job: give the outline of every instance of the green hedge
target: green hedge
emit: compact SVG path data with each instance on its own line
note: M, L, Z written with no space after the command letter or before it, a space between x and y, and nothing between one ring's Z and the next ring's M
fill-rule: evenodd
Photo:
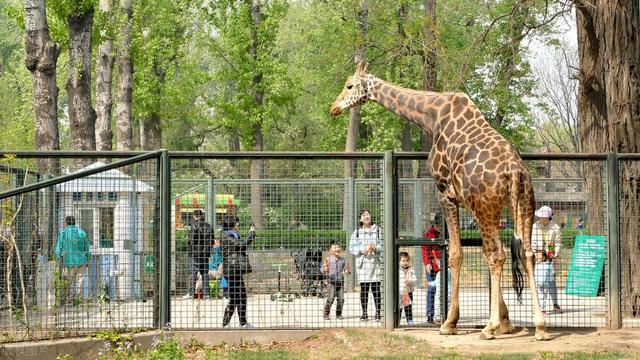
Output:
M252 246L255 248L270 249L283 247L289 249L312 248L319 247L323 249L327 249L332 241L337 241L345 248L347 236L345 230L301 230L273 229L271 230L258 230L255 241ZM180 229L176 231L176 251L187 251L187 237L188 231L185 229ZM248 230L241 230L241 237L246 238ZM219 232L215 236L217 237L221 236Z

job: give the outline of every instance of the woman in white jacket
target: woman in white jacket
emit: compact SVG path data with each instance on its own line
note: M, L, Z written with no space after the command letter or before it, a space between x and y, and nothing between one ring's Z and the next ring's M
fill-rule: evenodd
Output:
M360 286L360 296L362 311L361 321L368 321L368 315L367 310L368 306L368 298L369 288L372 292L376 309L375 321L380 321L381 317L381 261L380 256L382 248L382 242L380 238L380 228L371 222L371 212L366 209L362 209L359 215L359 227L353 233L350 239L349 252L355 256L355 262L354 266Z

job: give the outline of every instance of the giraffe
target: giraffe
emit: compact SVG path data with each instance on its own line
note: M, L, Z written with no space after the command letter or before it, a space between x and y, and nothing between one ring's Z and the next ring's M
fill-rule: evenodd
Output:
M444 93L413 90L395 86L368 73L366 64L362 62L357 65L355 73L347 79L342 92L333 103L330 114L337 117L346 109L363 104L371 99L394 113L416 125L432 137L432 146L427 162L439 193L439 201L448 225L450 266L452 273L452 289L451 304L446 321L440 326L440 334L446 335L455 334L459 315L459 279L463 258L459 228L459 206L466 206L475 217L481 233L483 255L490 269L491 279L490 319L479 335L483 339L492 339L496 335L514 332L500 286L502 270L506 257L499 235L499 222L503 207L507 206L514 220L514 238L511 245L512 269L514 280L513 286L520 301L524 280L518 265L521 260L525 267L532 299L536 340L545 340L549 338L545 325L545 320L540 308L533 273L533 254L531 244L531 233L533 221L534 197L530 175L518 153L505 138L492 128L468 96L463 93Z

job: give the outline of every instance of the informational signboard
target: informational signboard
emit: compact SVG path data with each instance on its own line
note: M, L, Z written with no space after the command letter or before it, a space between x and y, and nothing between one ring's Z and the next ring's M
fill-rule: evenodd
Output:
M593 297L597 296L598 289L600 282L606 254L606 240L605 236L578 235L575 242L571 262L569 268L565 291L566 295L588 296Z

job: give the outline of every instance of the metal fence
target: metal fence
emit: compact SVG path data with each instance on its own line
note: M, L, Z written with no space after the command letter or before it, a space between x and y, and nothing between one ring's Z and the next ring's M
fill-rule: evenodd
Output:
M18 152L3 159L0 168L0 331L8 341L81 335L102 329L119 330L137 328L210 329L237 328L244 324L236 311L228 324L224 323L225 307L239 298L228 295L242 286L215 265L213 245L203 252L188 241L196 210L202 211L218 240L222 237L222 224L231 216L237 216L240 239L248 239L252 224L257 234L247 252L252 271L244 276L247 326L258 328L392 327L409 325L398 305L402 302L397 290L399 252L408 252L418 280L413 293L411 326L431 326L447 314L446 229L433 180L424 169L426 155L407 153L189 153L160 151L152 153L126 153ZM547 324L553 327L599 327L640 326L637 263L639 249L638 236L638 158L634 155L562 155L539 154L523 156L533 178L537 206L550 206L563 238L554 264L556 291L546 295ZM461 327L484 327L489 315L489 273L482 254L481 241L475 220L467 210L461 209L461 229L464 257L460 291ZM320 271L334 242L339 245L352 271L343 279L344 306L338 319L335 300L327 317L324 311L330 286ZM374 257L379 264L370 284L363 288L355 243L359 241L359 209L369 209L378 229L366 236L379 247ZM502 277L505 300L515 325L533 326L530 296L526 288L520 305L511 287L510 263L508 259ZM438 288L427 287L428 261L425 234L432 224L441 234L431 245L441 244L442 254ZM506 210L499 226L507 253L513 222ZM89 249L78 257L77 247Z

